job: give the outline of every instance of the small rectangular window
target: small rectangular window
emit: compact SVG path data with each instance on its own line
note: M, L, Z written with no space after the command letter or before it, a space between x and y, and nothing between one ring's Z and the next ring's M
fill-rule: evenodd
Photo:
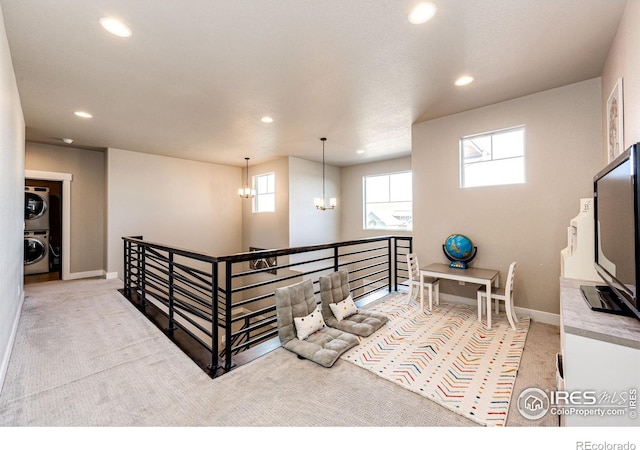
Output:
M461 165L460 169L461 187L465 188L472 187L512 184L520 184L525 182L524 145L524 127L519 127L466 137L460 139L460 155Z
M412 172L402 172L389 174L368 176L363 177L364 229L393 230L412 231Z
M253 212L275 212L275 173L269 173L267 174L257 175L253 177L253 182L256 192L253 205Z

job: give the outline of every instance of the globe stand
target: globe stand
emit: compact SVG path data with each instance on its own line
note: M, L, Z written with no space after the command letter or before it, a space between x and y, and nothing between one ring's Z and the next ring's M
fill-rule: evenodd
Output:
M442 244L443 252L447 258L450 262L449 267L452 268L463 269L467 269L470 262L476 257L477 253L477 246L474 246L472 254L468 257L464 259L457 259L451 256L446 250L446 246Z

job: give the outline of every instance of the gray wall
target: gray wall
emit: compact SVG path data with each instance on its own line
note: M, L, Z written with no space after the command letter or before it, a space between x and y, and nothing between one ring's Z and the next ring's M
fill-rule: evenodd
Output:
M516 260L519 264L516 279L516 306L558 314L559 308L560 250L567 246L567 228L571 219L579 213L579 198L592 197L592 178L599 168L601 159L601 103L600 78L587 81L435 120L414 125L412 162L414 177L414 246L423 264L431 262L448 262L443 255L441 245L450 233L461 233L469 236L479 248L474 266L501 269L504 281L509 263ZM525 125L526 184L463 189L459 185L459 139L463 136L510 127ZM441 287L443 292L474 298L471 287L448 283Z
M346 210L341 197L340 169L330 165L325 165L325 185L327 203L330 197L336 197L338 202L335 209L322 211L315 208L314 199L322 196L322 163L310 161L298 158L289 157L289 168L289 245L293 247L340 241L340 216Z
M320 244L340 240L340 218L345 206L341 205L340 192L340 169L326 164L326 189L327 197L338 197L338 206L335 210L319 211L314 206L314 198L322 195L322 164L293 157L285 157L249 167L249 177L274 172L276 180L276 212L260 213L252 213L252 200L242 200L243 251L248 251L250 246L261 248L281 248Z
M252 212L253 199L241 199L236 196L238 201L242 206L242 246L235 249L234 253L241 251L249 251L250 246L267 249L282 248L288 247L289 241L289 199L288 195L289 187L289 175L288 158L284 157L257 165L249 165L249 184L252 184L252 177L273 172L275 176L276 203L274 212L266 212L256 213ZM242 181L242 187L245 183L245 176L243 170Z
M640 141L640 59L638 55L638 44L640 40L640 28L638 24L640 20L640 1L629 1L619 27L604 68L602 76L602 122L603 130L606 130L606 106L608 98L618 78L623 78L624 140L624 149ZM602 166L607 160L606 148L607 150L606 133L603 133L602 142L603 153L602 160Z
M145 240L215 255L234 253L242 246L241 201L237 192L243 181L240 168L192 161L117 149L107 149L107 271L111 277L117 272L119 278L123 278L123 245L122 236L143 235Z
M70 201L71 226L70 241L70 254L61 257L70 259L70 273L77 273L99 271L103 270L105 232L104 228L105 200L105 157L104 152L87 150L27 142L25 150L25 169L48 172L68 173L72 175L71 188L71 199L63 198L63 202Z
M0 173L0 390L3 383L10 358L12 343L17 329L22 301L24 297L23 282L23 240L24 218L24 151L25 125L6 35L2 13L0 9L0 100Z

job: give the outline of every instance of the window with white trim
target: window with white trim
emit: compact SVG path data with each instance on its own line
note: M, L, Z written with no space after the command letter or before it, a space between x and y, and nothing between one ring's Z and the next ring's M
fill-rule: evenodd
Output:
M470 136L460 139L460 182L462 188L511 184L520 184L525 182L524 126Z
M256 193L253 204L253 212L275 212L275 173L266 173L268 174L257 175L253 177L253 183L255 187Z
M412 171L367 176L363 177L363 193L364 229L371 230L397 230L412 231Z

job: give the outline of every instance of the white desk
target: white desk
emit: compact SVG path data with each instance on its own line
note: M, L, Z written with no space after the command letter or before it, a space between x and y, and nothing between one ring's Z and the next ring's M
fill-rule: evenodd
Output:
M486 287L487 297L487 326L491 329L491 295L492 285L497 288L499 285L499 279L500 271L492 269L472 268L462 269L452 268L447 264L434 263L420 268L421 276L428 276L483 285ZM478 303L478 320L482 321L481 305Z

